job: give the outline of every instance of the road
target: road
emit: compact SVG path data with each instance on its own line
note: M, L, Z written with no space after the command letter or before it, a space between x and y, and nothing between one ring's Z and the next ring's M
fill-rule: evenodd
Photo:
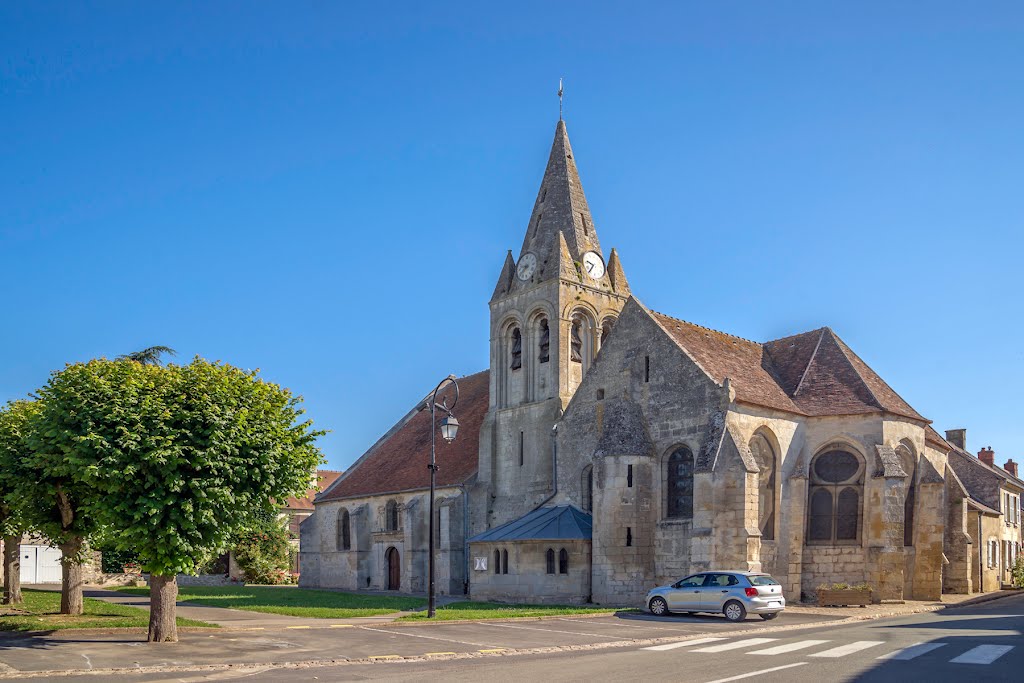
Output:
M18 648L0 639L0 661L21 672L38 671L36 680L49 680L47 673L65 661L80 672L84 655L94 670L112 666L175 667L171 670L103 676L124 683L167 681L223 681L242 677L254 681L336 681L359 680L415 681L442 676L450 681L596 680L668 680L692 683L726 683L730 681L895 681L912 677L930 681L1019 681L1024 667L1024 596L1015 596L980 605L909 616L843 624L823 620L799 622L795 614L786 614L770 624L754 619L738 627L715 617L671 617L658 620L642 615L504 623L484 623L393 628L357 628L188 635L183 644L151 647L116 638L71 642L48 640L45 648ZM250 665L239 670L199 670L199 663L238 661L244 652ZM313 660L371 657L378 657L373 663L304 664ZM537 649L571 646L577 649L538 654ZM0 678L18 675L10 670ZM413 655L420 660L396 659Z

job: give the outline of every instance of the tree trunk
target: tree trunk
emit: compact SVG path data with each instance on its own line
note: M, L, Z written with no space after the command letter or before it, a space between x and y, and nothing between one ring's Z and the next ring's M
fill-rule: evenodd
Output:
M62 588L60 613L67 615L81 615L83 611L83 573L79 555L85 539L73 536L70 540L60 545L62 553Z
M148 638L149 642L178 642L176 624L176 601L178 593L178 586L176 582L176 575L163 575L151 574L150 579L150 616Z
M3 570L4 575L2 604L9 605L19 604L23 602L20 579L20 536L9 536L3 538Z

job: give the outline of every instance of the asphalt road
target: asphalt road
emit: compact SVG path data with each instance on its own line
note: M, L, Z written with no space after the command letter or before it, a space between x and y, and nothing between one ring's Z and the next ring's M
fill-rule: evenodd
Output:
M798 629L780 628L795 614L786 614L770 624L752 620L740 628L715 617L653 619L641 615L500 624L488 623L376 629L316 629L267 633L206 635L192 634L182 644L157 647L124 643L69 642L48 651L13 652L0 641L0 661L20 668L35 659L35 672L84 654L97 669L109 665L102 654L97 662L91 657L109 647L111 660L129 667L137 651L177 662L181 670L103 677L125 683L165 681L217 681L243 678L254 681L339 681L358 680L415 681L442 676L450 681L599 680L667 680L691 683L724 683L735 680L784 681L896 681L910 677L926 681L1014 681L1024 679L1024 596L1015 596L968 608L955 608L932 613L838 625L823 620ZM224 653L227 661L261 644L268 649L245 670L197 671L187 663L206 660L205 651L220 649L236 637L239 651ZM381 657L374 663L299 666L282 664L326 657ZM547 654L501 654L510 650L549 647L560 645L599 646ZM356 642L372 645L377 655L353 650ZM390 655L423 656L420 661L392 660ZM451 659L450 652L478 654L472 659ZM654 645L644 640L686 637L690 639L664 641ZM629 641L608 648L607 643Z

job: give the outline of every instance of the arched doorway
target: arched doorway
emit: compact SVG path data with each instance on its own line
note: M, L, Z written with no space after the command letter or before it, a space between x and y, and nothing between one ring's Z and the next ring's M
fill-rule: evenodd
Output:
M387 572L387 586L388 590L400 590L401 578L401 569L399 551L393 547L389 547L386 552Z

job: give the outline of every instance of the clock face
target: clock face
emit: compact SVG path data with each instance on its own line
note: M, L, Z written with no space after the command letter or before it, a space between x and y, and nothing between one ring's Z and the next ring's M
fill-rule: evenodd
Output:
M583 268L587 275L592 279L596 280L601 278L605 273L605 264L601 256L597 253L593 251L589 251L584 253L582 258Z
M528 252L521 257L517 266L517 277L521 280L526 281L530 279L536 270L537 264L537 258L535 254L531 252Z

